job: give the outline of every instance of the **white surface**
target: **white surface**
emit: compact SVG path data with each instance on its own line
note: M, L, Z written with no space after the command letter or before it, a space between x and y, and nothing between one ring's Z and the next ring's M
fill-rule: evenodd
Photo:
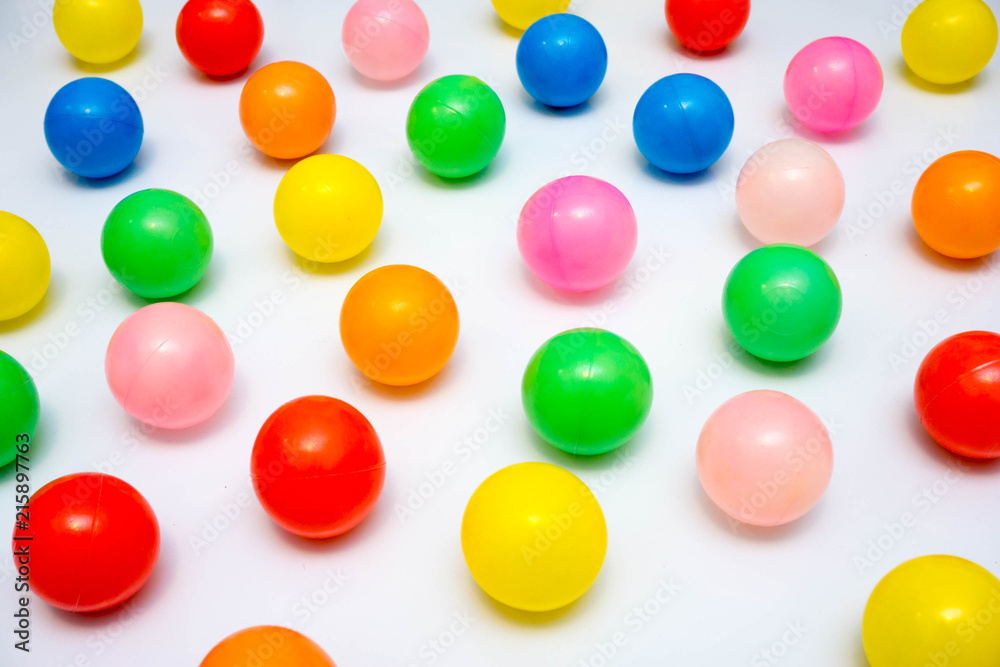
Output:
M278 237L271 216L272 195L286 167L247 150L236 112L244 76L224 83L207 82L183 62L172 33L180 1L146 0L146 26L137 57L104 75L134 91L145 119L146 139L134 168L102 185L82 183L60 168L46 149L41 126L46 103L61 85L85 73L59 45L39 1L17 0L1 7L4 157L0 164L0 208L23 215L41 230L52 252L53 281L44 307L27 320L0 329L0 346L31 367L45 406L33 461L34 488L63 474L102 468L134 484L153 504L162 526L163 549L154 578L126 609L88 616L59 613L35 600L33 652L27 661L11 649L11 559L3 555L0 664L194 666L215 643L235 630L261 623L290 625L317 640L340 665L601 665L598 644L623 639L610 664L863 666L859 624L866 598L883 573L910 557L947 551L1000 572L1000 536L992 519L1000 497L997 465L961 465L930 442L915 419L910 389L920 357L943 336L972 328L1000 329L998 261L949 262L923 249L909 219L909 195L922 167L943 152L972 148L1000 153L996 120L1000 67L996 61L968 87L950 95L927 90L906 77L897 41L906 2L761 0L740 40L722 56L698 60L681 52L668 34L660 2L584 0L573 9L602 30L611 58L604 86L585 109L559 114L539 109L521 89L513 66L517 37L503 29L488 2L424 1L433 39L426 63L401 86L377 86L354 76L340 50L339 29L348 2L259 0L268 35L255 67L279 59L302 59L328 76L338 99L337 125L323 150L357 158L379 178L387 201L383 227L370 251L345 265L316 273L301 266ZM737 221L731 186L744 159L770 139L800 135L788 127L780 83L786 63L802 45L827 34L854 37L873 49L886 71L885 95L874 117L853 133L819 139L845 173L848 200L842 222L817 248L839 275L844 290L844 316L833 339L814 357L784 370L725 354L733 347L720 313L721 286L732 265L755 245ZM231 399L212 421L185 432L144 432L115 404L102 375L105 345L118 323L142 302L118 290L102 263L98 239L104 218L119 199L147 186L176 189L203 202L216 234L215 258L204 283L186 298L236 337L237 380ZM579 474L597 494L609 522L609 553L596 585L576 606L536 622L496 607L476 588L462 560L458 529L466 500L486 475L524 459L553 461ZM342 397L367 414L382 438L388 461L387 486L374 514L344 538L316 544L286 536L260 510L248 482L249 451L260 424L278 404L309 392ZM740 391L774 388L798 397L834 426L835 474L823 502L805 518L781 530L758 530L731 525L705 498L695 474L694 447L702 422L719 403ZM574 460L538 443L520 409L519 381L528 357L549 335L587 323L609 328L634 342L651 365L656 392L652 415L639 436L616 456ZM337 322L341 300L355 280L370 269L395 261L423 266L452 284L463 322L458 351L440 377L418 390L388 390L361 380L340 346ZM600 293L575 298L551 292L527 275L515 246L515 215L536 187L567 173L586 173L612 181L630 198L640 221L640 246L624 281ZM480 76L496 89L507 109L507 134L498 158L482 178L449 186L412 167L403 129L409 101L426 81L455 71ZM736 134L724 157L704 176L678 180L651 171L636 150L629 125L635 102L652 81L680 70L706 74L727 90L736 111ZM458 470L403 522L395 509L450 460ZM197 554L189 542L239 500L244 505L229 526ZM7 36L37 15L41 29L15 52ZM504 423L475 451L463 444L499 413ZM69 329L78 332L53 359L37 361L37 355ZM869 568L855 563L880 538L892 544ZM0 474L1 504L13 515L10 469ZM897 540L884 535L907 512L917 522ZM657 603L663 581L678 588L669 603ZM236 172L221 191L211 184L227 167ZM879 207L884 211L858 225L859 208ZM331 594L322 593L331 573L344 579ZM308 611L301 601L314 595L324 603ZM656 613L640 617L632 608L645 604ZM763 657L773 644L780 661Z

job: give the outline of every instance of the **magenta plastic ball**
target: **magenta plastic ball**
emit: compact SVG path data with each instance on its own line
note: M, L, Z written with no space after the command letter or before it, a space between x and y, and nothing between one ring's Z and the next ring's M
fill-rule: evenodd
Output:
M624 271L634 254L637 244L638 231L635 214L628 200L616 187L602 180L586 176L568 176L554 181L541 188L527 201L520 214L517 230L518 247L525 262L535 276L557 289L578 292L594 290L611 283Z
M788 395L776 391L760 390L740 394L722 404L707 420L699 437L696 456L698 474L705 491L715 504L732 517L744 523L761 526L775 526L790 522L802 516L817 504L829 484L833 467L833 453L829 435L821 419L802 403Z
M197 309L180 303L163 302L146 306L129 316L113 334L106 353L105 368L108 384L115 398L128 414L143 422L159 428L174 429L189 427L205 421L219 409L229 394L234 378L234 355L225 334L212 319Z
M878 60L868 48L853 39L842 37L826 37L808 44L794 56L785 73L784 92L789 109L803 125L820 132L839 132L858 126L872 114L880 100L883 87L883 75Z
M356 70L365 76L378 81L395 81L408 75L420 65L428 49L429 41L429 28L424 13L413 0L358 0L347 13L342 28L342 45L349 61Z
M788 243L810 247L822 239L836 226L843 209L845 200L845 184L841 172L833 159L823 148L809 141L791 138L779 140L766 145L753 154L745 163L738 177L736 191L736 205L740 219L751 234L764 244Z

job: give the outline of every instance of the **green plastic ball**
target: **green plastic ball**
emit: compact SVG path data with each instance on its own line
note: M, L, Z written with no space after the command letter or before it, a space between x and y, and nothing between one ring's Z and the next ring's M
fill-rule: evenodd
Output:
M8 354L0 351L0 468L10 464L16 457L18 444L25 442L25 435L29 444L34 438L39 420L40 405L38 393L33 380L21 364Z
M417 95L409 110L407 121L407 136L410 147L418 161L431 172L444 178L462 178L478 173L487 167L497 154L505 134L505 112L500 99L492 89L478 78L464 75L450 75L438 79L425 86Z
M728 327L741 346L752 355L769 361L786 362L802 359L813 353L831 337L840 319L842 304L840 284L830 266L815 253L803 247L789 244L775 244L759 248L746 255L732 270L725 284L723 298L724 317Z
M634 436L646 419L651 408L653 393L650 371L643 357L631 343L613 333L600 329L582 328L568 331L551 338L538 349L527 366L522 382L522 402L529 421L543 439L564 452L581 455L598 455L614 450Z
M149 299L162 299L176 296L191 289L201 280L208 268L213 253L213 235L207 218L193 201L176 192L160 189L146 189L125 198L112 210L105 223L101 239L102 253L108 269L121 284L139 296Z

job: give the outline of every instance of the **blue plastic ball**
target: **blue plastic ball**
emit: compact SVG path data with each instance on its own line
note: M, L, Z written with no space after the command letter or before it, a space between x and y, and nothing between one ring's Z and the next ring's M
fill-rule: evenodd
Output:
M134 160L141 146L143 135L143 124L141 114L135 100L124 88L109 80L96 77L87 77L71 82L60 89L51 100L45 114L44 130L47 143L55 158L68 170L77 175L90 178L105 178L121 172Z
M540 103L554 107L569 107L583 103L595 93L603 81L607 67L607 49L599 32L591 23L575 15L559 13L539 19L522 34L517 51L516 60L518 74L526 91Z
M727 149L734 131L734 114L730 101L722 89L710 79L698 75L682 73L664 77L648 88L637 103L633 118L633 133L640 152L652 164L662 170L678 174L688 174L703 171L715 163Z

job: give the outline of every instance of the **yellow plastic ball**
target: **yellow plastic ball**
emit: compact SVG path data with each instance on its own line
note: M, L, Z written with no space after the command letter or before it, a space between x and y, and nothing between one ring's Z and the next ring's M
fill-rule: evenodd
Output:
M894 667L936 665L951 667L997 667L1000 663L1000 581L987 570L970 561L955 556L933 555L907 561L887 574L871 593L863 618L863 643L870 667Z
M53 22L57 35L65 48L75 57L82 61L95 64L112 63L125 57L135 48L141 36L143 25L143 13L139 0L55 0L53 8Z
M534 22L548 15L565 12L569 8L570 0L492 0L494 8L503 21L512 26L521 30L525 30Z
M573 602L586 592L598 576L606 553L607 533L604 515L596 499L586 485L570 472L552 464L532 462L513 465L494 473L481 484L469 501L462 522L461 539L465 559L474 579L485 592L498 601L513 608L535 612L557 609Z
M303 159L292 167L281 180L274 199L274 215L278 231L285 243L296 253L304 258L323 263L341 262L357 255L370 245L379 230L383 214L383 199L378 183L369 171L359 163L345 156L322 154Z
M994 54L998 40L997 22L989 6L981 0L924 0L909 15L902 30L901 41L904 59L911 70L922 79L938 84L955 84L972 78L986 66Z
M0 211L0 320L10 320L27 313L41 301L47 290L50 280L51 268L49 252L41 235L30 223L16 215Z

